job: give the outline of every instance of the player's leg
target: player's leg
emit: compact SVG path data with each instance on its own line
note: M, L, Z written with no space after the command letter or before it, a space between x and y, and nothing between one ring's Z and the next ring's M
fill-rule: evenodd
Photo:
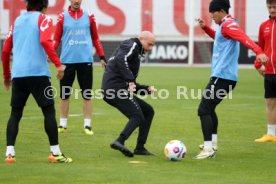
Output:
M268 127L267 134L270 135L275 136L276 120L276 98L267 98L266 101L267 109L267 113Z
M151 105L142 100L135 96L134 97L138 103L142 110L145 120L146 121L142 121L139 126L139 131L137 140L137 144L135 150L134 149L134 154L141 155L154 155L154 154L148 151L144 146L146 143L150 129L151 125L154 115L154 110Z
M267 126L267 134L263 135L262 137L255 140L255 142L276 142L275 129L276 131L276 75L265 75L264 82L265 92L266 104L266 108Z
M221 79L220 78L214 86L215 88L214 90L216 94L214 98L215 99L215 103L218 105L227 94L235 88L237 82L228 80ZM217 145L218 139L217 131L218 129L218 118L216 113L215 110L211 113L212 124L213 122L212 140L212 146L215 151L217 151L218 147ZM220 89L220 93L219 91Z
M218 127L218 118L216 113L215 110L212 114L211 112L211 116L213 124L212 139L212 146L215 151L219 150L218 149L217 143L218 141L217 131Z
M84 123L84 133L88 135L93 135L94 133L92 130L91 122L92 112L92 95L93 77L93 67L92 63L85 63L81 64L78 64L77 69L77 77L78 81L81 91L83 99L83 103Z
M145 121L142 111L139 105L135 99L133 98L131 99L117 99L110 101L108 101L109 104L115 107L129 119L125 126L123 130L120 134L120 137L117 139L123 144L129 137L135 129L139 126L141 122Z
M211 79L204 92L202 98L201 102L198 109L198 114L200 117L202 129L204 140L203 151L195 157L198 159L201 159L213 157L215 154L214 150L217 150L217 135L218 119L215 110L216 107L230 91L234 89L236 82L234 81L227 80L216 78L211 78ZM213 140L214 138L214 142L213 144Z
M12 85L12 89L11 106L12 107L10 116L7 124L6 135L7 142L6 157L5 161L9 163L11 163L15 162L15 151L14 147L15 145L16 139L19 129L19 123L21 119L23 112L24 107L28 98L30 93L28 88L25 82L26 78L15 78L17 79L13 79Z
M200 118L202 131L204 140L204 144L203 147L208 149L212 147L212 134L214 127L211 114L213 113L215 108L214 103L211 102L211 95L214 89L214 79L211 79L205 89L198 109L198 114Z
M127 117L128 117L128 121L119 136L116 140L112 142L111 146L113 149L117 149L122 152L125 156L132 157L133 157L133 153L127 149L124 145L125 142L133 132L139 125L141 122L145 121L144 116L140 107L138 103L135 98L130 97L128 93L126 96L119 96L121 97L114 96L114 98L104 98L105 101L112 106L116 108Z
M64 76L62 80L60 80L60 124L58 128L58 132L60 133L64 132L67 128L67 124L69 109L69 99L72 92L72 86L75 78L76 66L75 64L67 64L64 72Z
M49 162L58 163L67 163L72 162L72 158L68 157L67 157L61 152L58 141L58 133L56 117L55 111L54 104L46 106L42 107L41 107L44 117L44 127L47 134L50 145L50 157L49 155L48 160Z
M57 127L56 114L54 104L54 99L53 90L51 90L51 84L49 79L50 78L42 76L44 77L32 77L29 86L31 86L31 92L34 98L41 109L43 113L44 119L44 127L45 131L47 134L50 146L50 155L48 159L51 162L66 162L64 163L72 162L72 159L64 156L59 147L58 138L58 131ZM48 89L47 95L45 95L45 89Z

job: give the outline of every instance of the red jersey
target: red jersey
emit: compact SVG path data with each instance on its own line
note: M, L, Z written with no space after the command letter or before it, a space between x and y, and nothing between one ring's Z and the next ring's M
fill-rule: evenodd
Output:
M97 27L96 25L95 18L93 14L89 13L90 27L91 37L93 44L96 49L97 53L100 57L104 57L104 51L98 35ZM58 48L62 38L64 21L64 13L61 13L58 18L56 29L54 36L54 47L55 49ZM75 19L79 19L83 14L83 10L81 9L78 11L73 11L69 5L68 11L71 17Z
M40 42L46 53L50 59L55 65L55 66L60 68L61 64L60 60L53 47L51 38L52 32L53 23L51 18L44 14L40 14L38 21L38 25L40 32ZM4 79L8 79L11 78L10 65L10 55L12 51L13 45L13 34L14 24L12 24L3 46L2 55L2 61L3 69Z
M271 18L267 20L260 25L258 40L258 45L264 50L265 54L269 57L269 61L265 64L265 74L276 74L276 17L271 17ZM255 68L258 69L262 66L261 65L259 62L255 61Z
M237 24L233 23L233 21L231 21L224 23L222 26L222 32L221 30L223 37L225 37L227 39L233 39L238 41L248 48L254 51L254 53L258 55L259 54L263 53L262 49L254 42L239 28ZM210 26L206 26L202 28L210 37L214 39L215 37L216 31L209 27ZM230 17L232 16L228 15L227 16L223 18L220 24L222 23L224 19L232 18Z

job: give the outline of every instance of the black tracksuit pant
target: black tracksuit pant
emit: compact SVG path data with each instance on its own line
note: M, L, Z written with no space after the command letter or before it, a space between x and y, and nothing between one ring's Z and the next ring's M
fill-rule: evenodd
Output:
M105 101L112 106L116 108L122 113L129 119L125 127L122 131L119 138L120 142L124 144L124 141L128 139L129 137L138 126L139 128L139 132L137 140L137 144L136 148L144 148L144 144L146 143L150 128L154 114L154 111L151 105L150 105L141 99L135 96L134 95L132 99L131 97L121 98L115 97L111 99L112 98L104 98Z
M201 100L198 110L198 116L200 117L202 130L204 138L204 141L211 141L212 139L212 134L217 134L218 122L218 118L216 113L215 110L217 106L229 92L235 88L237 81L227 80L215 77L212 77L206 87Z

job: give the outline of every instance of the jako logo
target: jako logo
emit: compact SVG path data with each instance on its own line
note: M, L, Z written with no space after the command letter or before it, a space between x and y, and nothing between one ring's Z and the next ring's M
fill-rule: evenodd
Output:
M184 45L155 45L152 50L150 55L149 56L150 59L155 60L166 59L179 60L183 60L187 58L188 56L188 50L186 46Z

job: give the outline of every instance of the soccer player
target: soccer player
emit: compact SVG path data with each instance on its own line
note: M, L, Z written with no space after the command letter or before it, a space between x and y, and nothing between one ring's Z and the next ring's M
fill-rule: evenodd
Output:
M100 59L101 65L105 67L106 63L103 48L98 35L95 19L93 14L91 14L81 9L82 0L70 0L71 4L68 9L59 15L54 38L54 47L57 49L62 39L61 58L61 63L67 66L66 67L64 77L60 82L60 125L58 129L60 133L65 131L67 128L67 121L69 109L69 98L76 73L83 99L84 127L84 133L88 135L93 135L91 124L92 107L91 94L93 79L93 46L95 47Z
M263 53L262 49L251 40L239 27L236 22L236 20L229 15L230 4L229 0L211 0L209 7L209 11L213 20L219 25L217 31L214 30L207 26L201 18L197 19L201 28L214 40L212 63L211 67L212 71L210 80L205 89L198 110L198 114L200 118L204 140L204 144L200 146L203 150L194 158L199 159L211 158L215 156L217 149L217 136L218 118L215 109L217 106L229 92L235 88L238 77L238 60L240 48L239 42L246 46L247 48L251 49L256 53L258 62L262 63L266 63L268 60L267 56Z
M6 162L11 163L15 162L15 150L14 148L19 127L19 123L22 116L23 110L29 96L31 93L44 114L44 125L50 144L50 155L47 159L51 162L62 162L67 163L72 162L71 158L67 157L61 152L58 141L58 135L53 96L51 92L50 72L48 68L47 54L57 68L57 78L60 79L64 76L64 68L52 45L51 35L52 33L52 19L44 14L48 6L48 0L27 0L27 12L18 17L17 17L6 38L2 52L2 59L4 79L4 84L7 90L12 86L11 107L11 112L7 127L7 137ZM10 55L13 48L13 61L12 70L10 73Z
M259 62L255 61L255 66L258 71L264 76L264 82L266 105L267 129L267 134L266 134L260 138L255 140L257 142L276 142L275 129L276 131L276 0L266 0L267 7L269 14L269 19L264 22L260 25L258 41L258 45L263 49L266 55L270 58L269 62L262 66Z
M125 142L136 128L139 127L139 132L136 147L134 151L134 154L139 155L155 155L148 151L144 146L146 143L152 121L154 114L153 108L148 103L132 94L136 92L142 95L143 94L155 93L156 89L152 86L142 85L136 83L136 80L140 66L140 61L143 57L145 53L151 51L151 50L155 43L155 37L150 31L143 31L138 38L133 38L123 41L110 58L107 64L103 77L102 85L104 100L110 105L116 108L128 118L128 121L125 127L122 131L117 139L111 143L111 148L118 150L128 157L133 157L133 152L123 145Z

